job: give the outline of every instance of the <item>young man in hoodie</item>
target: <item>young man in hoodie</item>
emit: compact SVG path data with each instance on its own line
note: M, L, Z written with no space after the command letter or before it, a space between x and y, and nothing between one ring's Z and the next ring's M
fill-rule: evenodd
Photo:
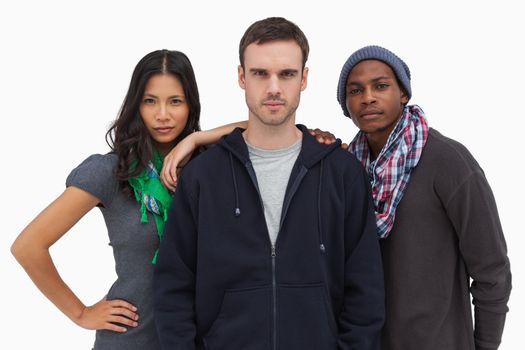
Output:
M506 246L493 195L481 168L464 146L428 127L423 111L416 105L406 105L411 97L410 72L408 66L398 56L383 47L367 46L353 53L343 66L338 85L338 100L345 115L350 118L360 130L348 148L361 162L368 172L372 187L382 251L386 296L386 321L382 336L382 350L497 350L501 339L511 287L511 275ZM470 297L474 304L474 323L471 314Z
M238 76L239 84L244 91L249 113L247 129L237 129L187 165L178 183L155 270L154 295L155 320L162 346L166 349L362 349L378 349L380 332L384 319L383 276L373 206L366 174L354 157L340 148L340 143L325 145L317 143L304 126L295 125L295 114L302 90L306 89L308 70L305 66L309 51L307 39L296 25L283 18L267 18L250 25L240 42Z

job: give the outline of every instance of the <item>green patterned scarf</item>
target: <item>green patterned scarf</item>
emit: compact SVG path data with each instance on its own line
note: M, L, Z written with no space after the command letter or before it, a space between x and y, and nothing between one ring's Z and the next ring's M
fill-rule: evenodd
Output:
M140 210L142 214L140 223L148 223L147 210L153 215L156 225L159 241L162 239L165 223L167 219L167 214L172 202L172 197L170 193L161 182L159 177L159 173L162 168L163 158L156 149L153 153L153 158L145 169L136 176L128 180L129 184L133 188L135 197L140 204ZM155 265L158 253L157 249L151 262ZM137 162L130 167L133 169Z

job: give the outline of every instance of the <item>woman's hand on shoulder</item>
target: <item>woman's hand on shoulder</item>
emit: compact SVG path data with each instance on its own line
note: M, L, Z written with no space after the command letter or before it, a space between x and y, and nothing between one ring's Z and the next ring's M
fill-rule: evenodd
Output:
M182 140L165 156L162 169L160 173L160 178L163 184L171 191L175 191L177 183L177 178L181 169L183 168L190 159L193 152L198 146L195 140L195 133L189 135Z
M119 299L109 300L105 297L95 304L84 308L78 318L74 320L81 327L92 330L109 330L117 332L126 332L128 328L124 326L137 327L139 317L136 307L128 302Z

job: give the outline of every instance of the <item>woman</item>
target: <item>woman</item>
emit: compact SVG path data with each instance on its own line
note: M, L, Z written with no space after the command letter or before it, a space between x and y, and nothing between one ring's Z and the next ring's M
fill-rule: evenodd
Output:
M191 63L183 53L176 51L160 50L149 53L139 61L133 73L128 91L117 119L105 136L113 152L103 155L93 154L71 172L66 181L66 190L34 219L20 234L12 245L11 251L43 294L74 322L83 328L97 329L94 349L160 349L153 319L151 298L152 290L153 265L158 244L162 236L166 214L171 202L171 194L161 183L158 175L161 170L164 156L183 138L199 129L200 104L197 86ZM91 306L85 306L61 278L55 267L48 249L89 211L98 206L104 217L113 250L118 278L102 300Z

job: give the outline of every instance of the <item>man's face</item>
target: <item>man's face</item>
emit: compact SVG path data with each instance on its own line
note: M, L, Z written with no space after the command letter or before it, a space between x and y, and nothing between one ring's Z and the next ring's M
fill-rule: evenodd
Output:
M347 79L346 92L346 106L355 125L361 130L366 133L368 138L384 145L402 113L404 106L408 101L407 95L402 91L390 66L378 60L365 60L357 64L351 71Z
M295 123L295 112L300 102L300 92L306 88L308 68L302 69L302 53L298 44L293 40L285 41L280 40L268 42L260 45L253 43L247 46L244 53L244 67L238 66L238 79L240 87L245 90L245 97L250 113L250 119L268 126L279 126L288 122Z

